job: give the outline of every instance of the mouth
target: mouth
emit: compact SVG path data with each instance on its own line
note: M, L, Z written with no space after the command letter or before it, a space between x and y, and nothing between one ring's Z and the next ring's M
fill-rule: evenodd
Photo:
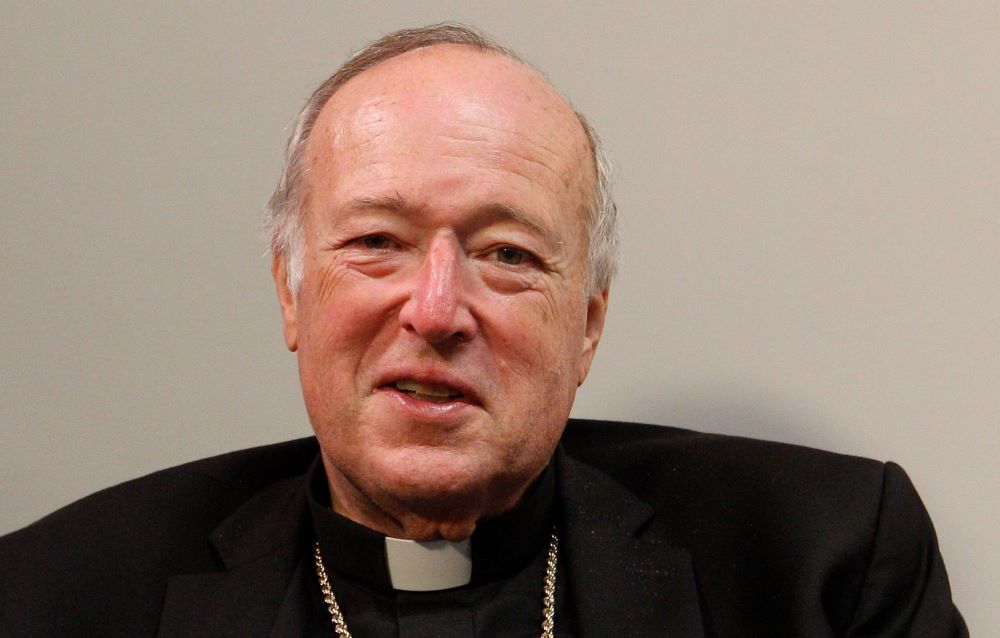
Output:
M465 398L463 393L457 389L447 385L423 383L412 379L399 379L389 386L403 393L416 399L436 403L447 403Z

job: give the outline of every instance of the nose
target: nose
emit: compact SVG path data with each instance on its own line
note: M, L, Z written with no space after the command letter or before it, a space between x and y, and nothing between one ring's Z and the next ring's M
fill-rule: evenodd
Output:
M463 342L472 338L476 330L476 322L469 308L460 247L454 237L440 236L434 238L415 275L409 297L400 310L399 319L404 328L418 335L431 344L443 345L449 342Z

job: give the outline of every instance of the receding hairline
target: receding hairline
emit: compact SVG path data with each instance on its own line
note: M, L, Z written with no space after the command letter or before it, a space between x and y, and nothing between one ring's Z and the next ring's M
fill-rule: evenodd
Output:
M548 114L565 123L568 132L572 128L573 140L565 147L564 152L572 152L584 174L571 173L573 187L580 190L581 209L586 209L598 175L596 156L596 141L592 136L592 131L582 114L575 110L566 97L558 91L542 72L513 52L507 49L483 48L473 44L447 41L430 43L398 53L358 72L337 86L318 107L303 148L302 162L309 167L316 159L315 144L320 143L316 138L321 121L331 117L330 109L339 107L335 102L359 83L370 79L380 71L391 65L412 63L415 58L431 55L434 49L447 50L467 56L495 59L508 64L510 68L524 71L524 78L530 78L527 90L543 90L551 104L558 105L559 111ZM308 204L313 184L307 169L300 187L300 206L303 210Z
M412 62L406 58L415 58L431 55L436 50L448 50L468 56L475 56L494 59L507 64L512 68L524 71L527 78L550 97L553 103L559 105L571 126L580 135L579 139L586 142L589 151L592 155L596 145L591 136L589 128L583 115L575 110L567 98L555 88L544 73L509 50L503 49L499 50L483 48L468 43L442 42L433 42L415 48L406 50L383 60L352 75L341 83L319 104L307 139L311 139L316 126L333 101L357 84L369 80L380 71L385 71L387 67Z

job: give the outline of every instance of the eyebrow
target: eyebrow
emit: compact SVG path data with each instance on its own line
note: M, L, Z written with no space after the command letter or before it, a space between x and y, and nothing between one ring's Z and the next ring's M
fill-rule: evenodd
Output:
M547 241L553 240L550 230L533 216L515 206L498 202L478 206L474 210L474 226L483 226L491 222L497 221L510 220L531 229ZM359 212L373 210L396 212L405 214L414 212L419 208L412 206L399 193L389 196L365 197L353 197L348 204L348 209Z
M494 221L510 220L531 229L548 242L552 239L549 229L533 216L514 206L501 203L492 203L475 208L477 223L484 224Z
M409 208L402 196L397 193L395 196L370 197L355 197L350 200L347 207L352 210L356 211L375 210L404 211Z

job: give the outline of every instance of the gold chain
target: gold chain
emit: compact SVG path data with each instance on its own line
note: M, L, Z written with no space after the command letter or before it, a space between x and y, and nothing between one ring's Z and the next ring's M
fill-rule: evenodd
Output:
M555 597L558 539L555 530L551 533L546 565L546 571L544 579L542 638L554 638ZM325 567L318 541L314 545L314 561L321 590L336 633L339 638L352 638L333 592Z
M554 634L555 597L558 545L558 538L554 528L551 533L546 565L543 590L543 607L542 638L553 638Z

